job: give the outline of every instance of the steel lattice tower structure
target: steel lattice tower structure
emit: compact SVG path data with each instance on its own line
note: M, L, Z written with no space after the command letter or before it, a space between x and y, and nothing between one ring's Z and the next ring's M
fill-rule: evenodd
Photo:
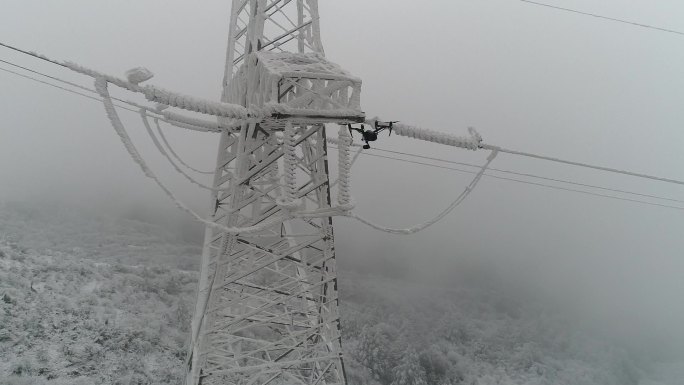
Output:
M258 231L235 234L210 226L206 229L196 309L192 324L191 352L188 361L186 384L346 384L341 350L336 272L332 218L319 215L301 216L278 220L279 215L296 206L298 212L318 213L331 207L325 123L346 124L365 120L359 106L360 81L325 59L320 34L317 0L233 0L230 23L222 101L254 108L276 106L270 118L245 124L221 133L213 186L211 221L226 227L258 226ZM226 127L232 126L229 121L219 118L219 123Z

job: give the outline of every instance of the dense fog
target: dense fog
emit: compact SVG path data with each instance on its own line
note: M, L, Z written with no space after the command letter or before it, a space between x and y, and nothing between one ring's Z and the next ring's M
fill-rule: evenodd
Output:
M468 126L475 126L488 144L677 179L684 177L683 148L684 53L682 36L562 12L515 1L320 1L322 35L327 57L363 79L362 105L367 114L456 134L465 134ZM408 236L384 235L348 218L334 218L337 256L342 272L357 271L419 283L445 285L465 280L481 287L512 287L548 302L583 328L632 348L644 349L664 360L682 360L684 351L684 272L683 203L626 196L630 198L683 207L676 209L611 199L485 177L472 195L444 221L423 232ZM179 212L129 158L98 103L0 71L0 201L81 209L101 215L153 223L177 232L186 241L201 244L203 227ZM180 1L117 2L10 0L0 15L1 41L118 75L135 66L144 66L155 72L154 84L211 99L219 98L230 2L212 0L199 3ZM440 212L466 185L471 175L362 155L353 170L353 192L359 211L375 221L398 228L421 222ZM500 154L492 167L684 200L684 187ZM683 31L684 4L673 0L628 5L616 0L597 2L574 1L572 7ZM123 112L131 134L154 169L193 209L207 213L209 193L190 186L171 170L150 142L136 114ZM487 154L437 146L394 136L382 136L376 147L480 164ZM212 168L219 136L168 129L169 138L194 165ZM91 80L2 48L0 58L89 86Z

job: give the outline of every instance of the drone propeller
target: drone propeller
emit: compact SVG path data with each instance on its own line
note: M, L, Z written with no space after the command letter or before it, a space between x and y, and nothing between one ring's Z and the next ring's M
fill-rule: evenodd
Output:
M385 129L389 129L390 136L393 128L393 124L398 122L400 121L395 121L381 122L376 120L374 123L375 131L379 132Z

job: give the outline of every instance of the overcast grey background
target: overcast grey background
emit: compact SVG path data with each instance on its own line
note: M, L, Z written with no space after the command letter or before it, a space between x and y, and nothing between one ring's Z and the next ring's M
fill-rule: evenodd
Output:
M320 0L323 43L328 57L364 80L362 102L367 114L462 135L468 126L475 126L489 144L674 178L684 178L684 107L684 36L636 27L544 8L513 0L465 1ZM407 261L416 276L447 279L466 263L493 268L508 278L543 288L564 304L581 310L581 314L625 336L651 335L659 339L684 340L684 306L683 211L634 204L485 178L474 194L443 222L421 233L404 237L382 234L345 219L335 219L338 256L342 266L393 266L390 260ZM0 40L59 59L71 60L116 75L141 64L155 72L154 84L206 98L219 98L230 1L67 1L5 0L0 15ZM113 213L133 207L176 210L128 157L98 103L0 72L0 199L77 203ZM423 221L443 209L471 177L448 171L362 156L354 172L353 191L360 211L376 222L401 227ZM684 199L683 187L501 155L492 166ZM607 1L571 0L548 3L684 31L684 3L675 0ZM206 213L208 193L189 186L172 172L152 146L135 114L123 112L133 137L159 174L193 207ZM169 138L192 163L211 169L218 137L170 129ZM382 137L377 147L481 163L485 156L396 137ZM0 57L88 85L91 80L1 48Z

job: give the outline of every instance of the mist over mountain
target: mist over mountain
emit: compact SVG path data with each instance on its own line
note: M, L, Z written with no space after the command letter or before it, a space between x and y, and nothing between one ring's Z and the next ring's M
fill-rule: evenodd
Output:
M158 215L116 218L73 207L45 207L16 202L4 204L0 210L0 375L1 384L180 384L197 278L198 244L183 240L178 225L158 220ZM473 262L452 266L447 279L429 281L411 272L410 266L387 258L370 258L372 265L392 264L383 277L377 269L345 268L339 272L343 344L349 384L357 385L430 384L544 384L673 385L681 383L681 367L661 340L632 345L602 330L532 287Z

